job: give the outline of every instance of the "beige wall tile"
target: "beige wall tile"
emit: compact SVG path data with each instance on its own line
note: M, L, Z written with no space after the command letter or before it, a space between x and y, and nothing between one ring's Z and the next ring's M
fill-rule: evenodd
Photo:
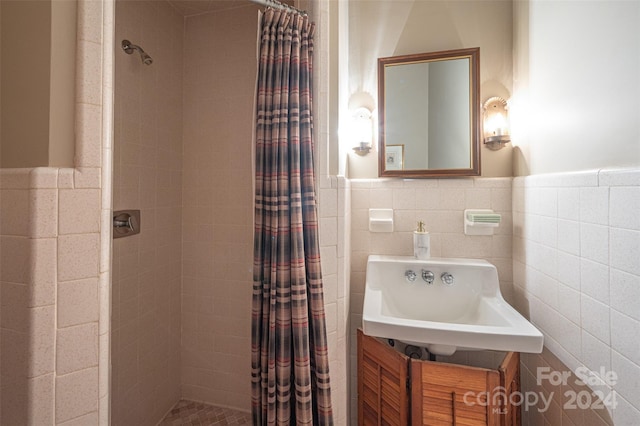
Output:
M53 372L55 368L55 308L53 305L44 307L29 308L29 319L30 323L28 364L27 377L35 377Z
M33 169L0 169L0 189L28 189L30 186L30 175Z
M28 351L28 335L25 333L3 328L0 331L0 337L3 348L13 348L16 350L8 351L4 351L0 360L2 382L11 380L14 384L16 381L23 382L27 372L28 360L25 355Z
M101 167L101 123L102 112L101 107L94 104L89 106L89 103L76 104L78 118L76 126L76 137L78 140L76 151L76 166L83 167ZM92 98L89 100L94 100L97 95L89 95L81 92L80 96ZM83 45L88 45L94 48L91 43L82 42ZM98 68L95 72L99 75L101 74ZM85 87L84 83L80 84Z
M81 325L58 329L57 333L56 348L56 374L65 374L91 367L97 366L98 360L98 327L97 323L90 323Z
M57 236L58 206L58 194L56 189L32 189L30 192L29 213L30 221L30 236L33 238L49 238Z
M78 3L78 38L96 43L100 43L102 39L102 11L99 3L89 0L80 0Z
M98 321L98 278L90 278L84 280L61 282L58 285L57 320L58 327L69 327L69 326Z
M73 189L75 185L74 180L74 169L69 168L59 169L58 180L58 189Z
M58 279L61 281L67 281L93 277L98 276L99 240L99 234L77 234L73 235L63 235L58 238Z
M56 392L55 396L56 418L56 423L60 423L88 414L97 410L98 406L98 368L94 367L76 372L56 377Z
M30 288L28 307L51 305L55 303L55 298L57 255L57 242L55 238L30 239L29 276L28 280Z
M56 189L57 185L59 169L52 167L38 167L31 169L29 173L30 177L30 188L35 189Z
M27 285L6 282L2 282L0 290L1 309L0 314L0 324L2 328L8 329L23 333L29 332L29 315L27 307L28 293L29 290Z
M78 75L76 79L76 96L77 102L85 104L101 105L102 98L101 95L102 90L101 81L101 69L102 65L101 56L101 45L95 42L80 40L78 44L76 56L78 64ZM93 166L88 164L75 164L85 166ZM81 142L86 145L86 140ZM100 166L99 162L96 166Z
M82 167L73 169L74 175L74 184L76 188L94 188L99 189L101 185L101 175L102 169L95 167L90 168L88 167Z
M16 377L12 377L7 375L3 375L0 385L0 391L2 395L0 411L0 423L10 425L26 424L29 410L28 401L28 384L23 375ZM15 368L15 365L6 364L11 368ZM3 372L5 366L3 357ZM17 348L15 345L11 347ZM3 339L3 344L6 342ZM2 330L3 334L5 330Z
M96 189L77 189L73 190L59 190L59 208L60 212L59 227L59 231L60 235L69 234L95 233L100 231L100 190Z
M0 235L29 236L29 191L25 190L7 189L0 190Z
M99 415L97 411L95 411L79 417L78 417L68 421L62 423L58 423L58 425L63 426L78 426L97 425L108 424L99 419ZM104 410L107 412L109 410Z
M0 250L3 254L0 257L0 281L19 283L26 283L28 279L29 251L29 239L25 237L8 236L0 235Z
M37 425L50 425L54 424L54 374L53 373L26 380L30 397L29 418L30 424Z

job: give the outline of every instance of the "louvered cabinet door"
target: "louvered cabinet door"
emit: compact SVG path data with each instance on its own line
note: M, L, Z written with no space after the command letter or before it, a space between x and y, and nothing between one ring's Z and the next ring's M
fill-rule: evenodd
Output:
M412 414L412 426L422 425L427 426L484 426L488 425L496 426L500 425L500 401L493 397L496 389L499 385L500 377L498 371L471 367L433 362L411 360Z
M383 425L396 426L409 426L409 397L407 388L408 372L408 357L395 351L391 348L373 338L367 337L358 329L358 425L363 426Z
M500 376L501 396L501 414L500 422L501 426L521 426L521 417L520 406L512 403L515 399L516 402L520 399L509 398L516 392L520 392L520 357L518 352L508 352L498 369Z

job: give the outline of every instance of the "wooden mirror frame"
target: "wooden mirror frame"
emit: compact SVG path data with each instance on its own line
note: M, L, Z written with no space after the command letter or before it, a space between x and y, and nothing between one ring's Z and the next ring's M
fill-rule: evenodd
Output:
M462 49L380 58L378 60L378 135L379 177L428 178L466 176L480 176L480 154L481 132L479 62L479 48ZM385 130L385 67L389 65L429 61L436 61L469 58L470 66L470 129L471 143L470 168L454 169L437 169L385 170L386 159Z

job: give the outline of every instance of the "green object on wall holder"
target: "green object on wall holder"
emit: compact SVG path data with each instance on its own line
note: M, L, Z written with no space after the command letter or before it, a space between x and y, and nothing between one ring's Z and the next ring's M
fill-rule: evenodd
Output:
M494 235L494 229L498 227L501 221L501 215L489 209L464 209L464 231L465 235Z

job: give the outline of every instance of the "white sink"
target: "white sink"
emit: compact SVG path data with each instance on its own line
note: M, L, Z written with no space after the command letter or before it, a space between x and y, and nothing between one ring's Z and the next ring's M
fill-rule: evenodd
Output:
M530 323L503 299L500 291L497 271L494 265L482 259L433 258L426 260L419 260L409 256L392 256L372 255L368 257L363 314L363 330L366 335L400 340L408 344L426 347L429 352L436 355L451 355L457 350L492 350L541 353L543 345L543 335ZM432 272L434 276L433 284L428 284L422 277L422 270ZM445 273L452 274L454 283L446 285L440 277ZM412 282L406 275L407 271L412 271L417 275Z

